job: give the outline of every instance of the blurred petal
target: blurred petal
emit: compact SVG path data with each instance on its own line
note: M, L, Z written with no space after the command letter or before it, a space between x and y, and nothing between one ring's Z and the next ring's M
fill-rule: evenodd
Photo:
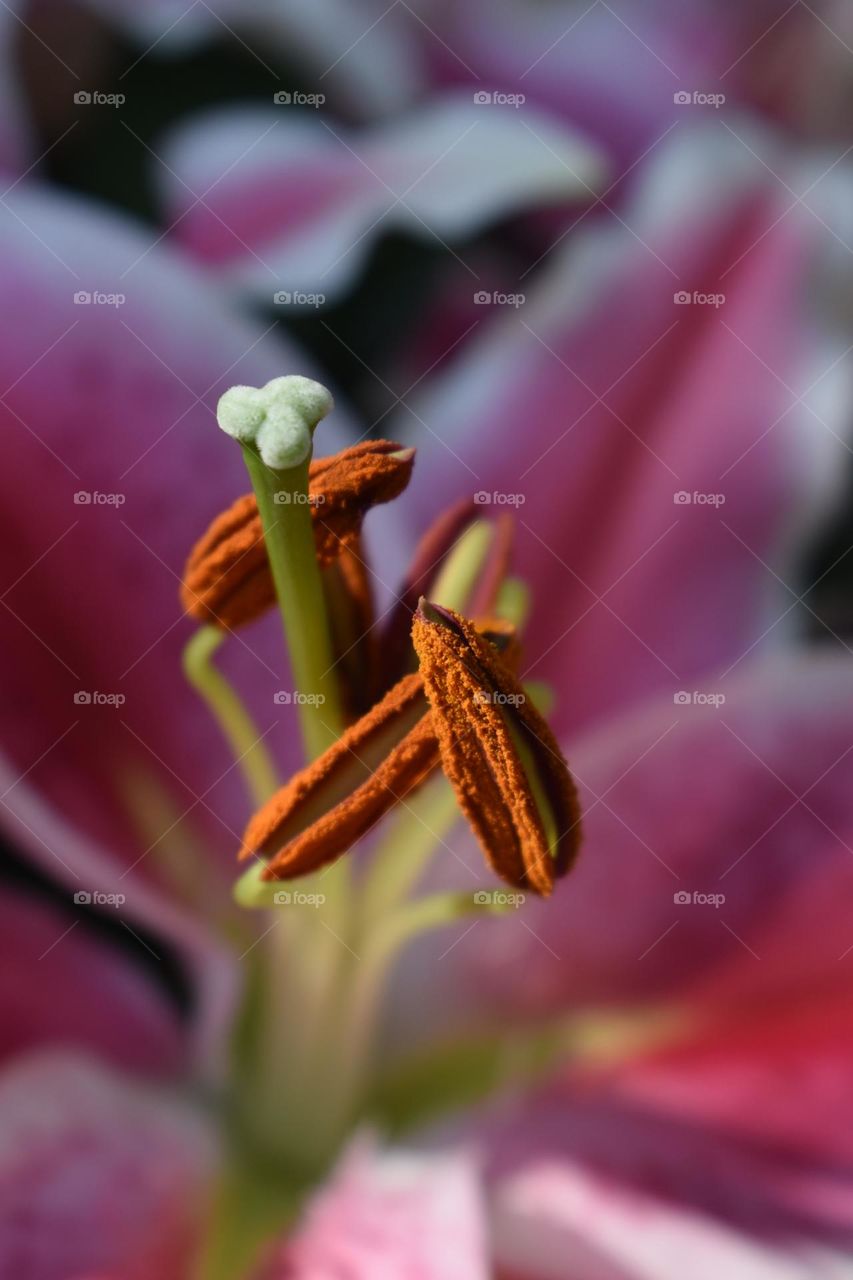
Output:
M751 40L737 30L738 11L716 8L702 0L620 0L598 5L579 0L531 7L522 0L476 0L471 4L445 7L439 14L434 3L427 3L428 17L444 39L441 45L421 28L424 51L443 80L468 80L467 68L477 71L477 86L525 93L529 101L547 106L586 131L622 161L632 162L673 124L685 110L674 102L674 92L685 89L707 92L732 91L720 73L744 51Z
M154 869L159 851L129 820L126 789L153 775L189 828L194 827L214 849L229 849L247 811L242 782L206 711L183 677L179 656L188 633L177 600L180 572L200 527L246 486L239 450L217 430L213 410L218 394L234 381L256 384L294 368L307 372L303 357L259 326L230 315L208 283L157 241L156 234L81 200L21 187L6 198L0 217L1 298L5 315L13 316L0 357L3 427L9 445L0 485L0 578L3 595L0 623L7 665L18 674L3 705L0 736L12 767L90 837L144 874ZM261 710L261 731L270 731L274 746L287 746L287 735L274 733L273 691L281 685L279 630L272 624L235 640L242 674L241 687ZM323 446L334 448L341 438L335 424L323 429Z
M116 1280L186 1280L200 1221L203 1195L215 1156L212 1141L198 1118L182 1105L141 1089L71 1056L46 1055L22 1059L16 1068L0 1076L0 1274L20 1280L55 1280L104 1275Z
M84 836L0 760L3 823L14 847L35 866L53 891L47 896L36 889L26 896L4 886L3 917L4 982L0 983L1 1052L11 1052L32 1043L79 1044L96 1050L119 1064L159 1074L189 1068L214 1081L224 1065L223 1045L236 995L237 974L231 953L198 920L141 877L124 875L112 852ZM91 929L91 911L106 919L119 945L109 946L102 933ZM179 1016L174 987L187 988L190 1007Z
M771 647L790 627L795 594L784 583L783 555L840 475L851 365L846 341L815 325L811 305L816 263L835 256L837 240L809 211L777 196L778 185L730 132L686 127L660 148L636 198L617 224L609 219L577 229L566 253L544 260L541 284L529 286L527 304L491 320L450 369L390 419L393 438L419 439L419 482L410 495L424 525L436 489L449 499L477 492L481 500L516 506L520 525L519 567L535 588L528 668L558 687L557 726L566 733L657 689L690 689L702 673L741 661L753 646ZM830 195L829 177L811 198ZM725 295L720 307L707 302L709 295Z
M518 210L571 197L589 198L603 175L597 155L582 138L540 112L525 111L523 119L511 106L477 105L472 94L433 101L402 120L353 135L319 115L282 104L267 110L227 109L190 124L174 135L165 154L167 217L181 243L201 261L216 266L269 303L280 290L282 305L298 305L297 293L333 298L350 285L379 235L400 227L437 243L462 238ZM480 286L473 271L470 278L472 296Z
M487 1263L484 1215L476 1170L462 1154L428 1155L380 1151L363 1138L352 1144L326 1188L320 1191L308 1209L303 1223L265 1273L264 1280L335 1280L346 1275L347 1280L485 1280L491 1271Z
M849 1067L853 1043L853 1011L849 997L853 966L853 933L849 909L849 887L829 868L775 908L771 905L752 935L751 948L726 957L691 996L694 1010L702 1010L685 1038L650 1051L638 1061L615 1066L608 1078L621 1096L636 1104L747 1139L772 1143L811 1158L830 1158L853 1178L853 1103ZM839 1219L851 1224L849 1187L834 1205Z
M750 953L761 955L762 931L775 912L803 910L794 946L778 959L772 975L778 991L796 982L798 974L831 969L853 936L845 940L840 916L830 921L803 906L820 885L848 903L853 889L853 815L849 804L853 775L853 667L848 658L826 654L753 665L723 684L725 704L685 706L665 701L576 744L569 756L580 787L585 840L575 873L551 905L529 903L517 919L506 919L490 947L481 928L468 953L475 967L474 991L492 986L505 1011L508 1002L537 1011L601 1001L639 999L690 985L725 963L755 972L754 984L771 981L771 972Z
M36 897L6 889L0 901L0 1060L42 1044L83 1045L121 1066L159 1074L177 1070L183 1063L183 1039L177 1005L171 1007L165 993L141 967L134 966L118 943L109 944L91 932L71 911L43 903Z
M687 1274L699 1280L716 1280L723 1275L743 1280L840 1280L848 1273L843 1254L801 1245L773 1245L739 1233L699 1213L676 1208L641 1190L627 1189L608 1177L592 1174L571 1161L533 1160L499 1186L495 1198L495 1249L511 1280L564 1280L567 1257L571 1259L571 1280L680 1280Z
M121 20L135 33L146 49L156 44L158 51L179 54L205 40L221 40L230 34L262 69L274 73L283 64L300 66L300 88L310 76L317 91L326 93L335 106L358 118L391 112L410 100L422 87L419 52L408 23L409 11L379 0L364 0L356 7L343 0L288 0L286 6L270 0L247 5L241 0L206 0L202 5L188 0L161 0L141 7L132 0L87 0L111 21Z

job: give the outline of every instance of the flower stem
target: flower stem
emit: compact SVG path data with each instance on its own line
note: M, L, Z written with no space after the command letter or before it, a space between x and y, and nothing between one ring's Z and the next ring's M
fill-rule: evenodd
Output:
M265 465L252 445L243 445L244 458L255 491L289 653L294 683L299 696L298 707L304 748L308 760L320 754L342 732L343 722L330 633L315 548L308 494L308 460L288 470L274 470Z
M184 671L188 680L203 698L222 731L243 774L252 802L258 806L264 803L276 789L278 782L274 766L263 745L263 738L242 702L228 681L214 665L212 660L224 637L221 631L211 626L204 626L198 630L186 645L183 656Z

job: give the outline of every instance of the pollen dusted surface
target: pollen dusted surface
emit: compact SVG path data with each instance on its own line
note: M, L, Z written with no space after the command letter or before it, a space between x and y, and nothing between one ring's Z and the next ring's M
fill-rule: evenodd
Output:
M284 879L310 873L341 855L392 807L420 784L439 763L438 746L419 675L405 676L370 712L346 731L340 739L308 767L295 775L252 819L245 833L240 859L273 854L264 873L264 879ZM382 760L366 775L366 758L380 746ZM350 774L358 779L351 790L345 785ZM337 789L344 789L343 798L337 798ZM330 796L338 800L329 805Z
M180 598L185 611L197 621L232 629L256 619L274 603L275 595L256 499L252 493L241 498L216 518L192 550L185 569ZM317 558L322 567L332 563L344 549L356 546L364 516L372 506L393 500L405 489L411 477L414 453L389 441L370 441L310 463L309 492Z
M496 873L512 885L548 895L556 878L566 873L575 859L580 837L579 806L575 787L554 736L539 713L527 702L522 687L473 624L454 612L426 606L432 617L419 610L415 616L413 637L441 751L442 765L457 794L458 800ZM554 854L548 849L544 825L508 721L528 747L554 815L560 837Z

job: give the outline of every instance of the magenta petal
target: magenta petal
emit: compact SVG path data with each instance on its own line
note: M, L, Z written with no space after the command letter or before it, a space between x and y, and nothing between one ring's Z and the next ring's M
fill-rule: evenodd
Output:
M217 429L213 410L220 392L235 381L259 385L275 375L305 369L304 357L266 329L229 313L219 293L147 230L81 200L20 186L9 195L0 216L0 301L5 315L15 315L0 353L3 431L7 446L0 486L0 632L9 669L17 673L0 715L0 741L14 768L84 832L142 875L152 872L162 851L131 822L126 799L127 786L152 780L164 790L177 816L212 852L230 850L248 812L247 795L227 749L181 670L181 649L191 631L178 606L179 579L188 550L212 517L248 486L239 449ZM296 762L272 695L281 684L281 644L274 618L228 646L246 690L285 767ZM334 448L342 438L334 422L318 434L318 447Z
M287 310L318 305L311 299L332 299L354 280L375 240L395 227L438 244L469 237L486 225L523 209L570 200L588 201L604 179L599 157L580 134L539 109L493 111L477 103L473 92L436 96L405 117L353 133L314 112L296 112L283 104L263 110L224 108L184 127L171 139L164 178L170 223L174 223L176 239L201 261L214 266L269 303L277 293L276 279L286 283L276 301ZM473 270L468 278L472 297L480 286Z
M520 534L519 567L534 589L525 672L548 679L558 690L557 724L567 734L656 690L692 689L703 673L739 662L753 645L769 648L785 634L785 617L795 599L779 582L782 550L818 497L825 508L831 461L847 456L838 438L846 429L844 345L818 342L807 303L815 284L814 267L837 247L833 236L811 215L788 214L763 166L724 130L683 127L659 147L635 197L618 215L586 220L526 281L527 302L516 310L484 308L480 330L470 346L388 423L393 438L418 438L420 480L411 493L424 525L437 490L449 501L466 493L517 512ZM810 398L818 417L796 399L816 382ZM719 308L706 300L724 294Z
M213 1170L214 1146L199 1118L183 1105L133 1086L81 1059L56 1054L23 1058L15 1069L0 1075L0 1274L15 1280L76 1280L105 1277L114 1280L186 1280L200 1229L203 1198Z
M326 1188L320 1191L308 1208L304 1221L264 1274L264 1280L384 1280L484 1280L491 1274L487 1261L484 1214L475 1167L461 1154L426 1155L397 1151L381 1152L364 1138L352 1144Z
M630 1102L753 1141L771 1143L813 1159L831 1159L839 1170L853 1162L853 1101L849 1066L853 1043L853 1011L849 997L853 966L853 931L850 918L850 889L829 869L791 895L754 931L751 951L729 956L692 994L693 1006L702 1010L687 1037L650 1051L639 1060L615 1068L609 1077L616 1091ZM835 1192L835 1215L850 1227L853 1222L849 1187ZM828 1196L824 1208L829 1213L834 1200Z
M686 1274L698 1280L717 1280L723 1276L746 1280L842 1280L846 1266L843 1253L801 1243L769 1243L731 1228L698 1212L669 1204L640 1189L632 1189L607 1176L590 1172L571 1160L544 1159L531 1161L499 1183L495 1193L495 1251L506 1280L563 1280L569 1273L572 1280L682 1280ZM566 1271L566 1258L571 1258L571 1272Z
M3 935L5 981L0 982L1 1049L4 1053L31 1043L80 1044L95 1048L119 1064L158 1074L187 1068L212 1081L223 1066L223 1046L236 996L237 974L231 952L196 918L138 875L124 875L111 854L84 837L25 782L14 776L0 757L3 820L8 835L57 891L53 904L9 890L2 911L9 921ZM162 961L167 947L190 991L191 1015L179 1018L166 993L170 978ZM78 905L77 894L87 903L97 894L105 904L100 909L119 932L120 948L98 941L84 906Z
M45 904L26 894L5 890L0 907L0 1060L41 1044L74 1044L89 1048L121 1066L145 1072L169 1073L185 1065L184 1038L177 1008L171 1008L163 990L117 947L97 940L73 912Z
M448 1020L447 998L437 990L452 991L459 1018L468 1024L474 1010L504 1023L508 1009L529 1016L575 1011L605 1003L628 1004L688 994L707 983L707 1002L716 999L712 979L731 968L730 993L750 978L742 993L788 990L804 982L823 982L853 939L841 909L830 915L812 902L818 895L849 904L853 890L853 814L849 799L853 785L853 667L845 655L805 653L747 664L722 683L709 682L706 692L725 691L723 705L677 705L670 696L567 746L566 754L581 790L584 840L576 868L547 902L528 900L517 913L479 924L436 966L421 959L408 975L425 1000L436 999L435 1017ZM452 860L456 882L470 889L484 884L480 860L460 829L452 844L470 871L463 880ZM406 993L400 1017L411 1030L424 1030L423 1004ZM790 946L770 950L765 934L774 918L789 921Z

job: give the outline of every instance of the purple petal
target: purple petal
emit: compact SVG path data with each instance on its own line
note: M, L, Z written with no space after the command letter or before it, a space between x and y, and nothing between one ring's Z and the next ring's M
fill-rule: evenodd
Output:
M558 727L566 734L653 691L692 688L703 672L732 665L754 646L770 647L781 638L794 598L784 585L783 549L792 545L819 496L823 511L844 450L838 434L846 429L846 345L825 334L820 343L806 306L818 258L827 266L835 241L813 216L787 213L765 171L735 138L687 128L663 145L621 224L611 218L579 229L542 267L541 284L528 283L526 304L486 320L474 344L387 426L394 438L418 438L419 472L408 499L423 525L439 491L446 501L479 491L482 500L515 508L520 528L519 569L533 584L535 607L529 630L527 670L558 687ZM722 306L692 299L724 294ZM678 290L690 294L689 306L675 303Z
M80 1044L104 1054L117 1064L156 1074L191 1068L212 1080L222 1066L223 1045L236 995L237 976L231 953L198 920L139 875L124 875L112 855L82 835L0 760L3 819L9 838L58 890L52 906L35 895L5 889L1 911L8 922L4 933L7 979L0 987L3 1055L35 1043ZM171 950L191 991L192 1017L187 1026L157 981L165 947ZM93 903L120 931L121 946L111 948L91 932L87 909ZM162 968L163 984L169 984L169 974Z
M435 242L469 237L478 229L521 209L578 197L587 201L603 176L598 158L583 139L541 112L489 109L468 94L435 100L402 120L350 136L347 131L283 105L265 110L224 110L186 127L172 139L165 182L169 219L180 242L202 261L228 271L229 276L270 302L280 289L282 306L298 306L298 294L332 298L352 282L377 237L398 226ZM473 271L470 278L472 296L480 285Z
M112 1280L186 1280L201 1224L202 1198L212 1173L214 1146L198 1117L179 1103L139 1089L79 1058L46 1054L22 1060L15 1070L0 1075L0 1274L20 1280L57 1280L61 1277L108 1276Z
M208 521L248 486L239 452L216 428L213 411L219 392L234 382L260 383L289 370L305 371L305 359L271 334L228 313L208 284L146 232L85 202L18 187L0 216L3 308L15 317L0 355L7 456L2 478L2 633L8 665L18 673L0 721L3 745L13 767L84 832L143 873L152 870L157 854L130 820L125 789L154 779L195 836L224 851L244 824L248 803L237 771L206 710L181 675L180 654L191 628L182 621L176 592L187 552ZM281 644L275 618L229 643L229 660L239 665L241 688L253 695L261 729L287 765L295 763L293 737L274 710L273 693L281 684ZM324 424L317 450L334 447L341 435ZM124 295L122 305L106 305L104 295ZM94 300L74 304L81 290Z
M757 963L765 923L829 881L845 901L853 891L853 814L849 802L853 777L853 671L846 657L804 655L753 666L717 686L725 704L685 706L666 700L579 743L567 754L581 789L584 839L577 867L549 904L527 903L517 918L493 925L491 946L483 930L468 951L475 968L474 989L490 988L502 1004L540 1012L558 1007L644 999L690 986L720 966L731 965L783 990L802 973L838 968L837 958L850 943L839 916L817 928L815 913L775 969Z
M264 1274L264 1280L334 1280L345 1275L350 1280L485 1280L490 1271L487 1263L484 1212L475 1169L463 1154L424 1155L399 1151L381 1152L363 1138L351 1146L326 1188L320 1191L308 1208L304 1221Z

